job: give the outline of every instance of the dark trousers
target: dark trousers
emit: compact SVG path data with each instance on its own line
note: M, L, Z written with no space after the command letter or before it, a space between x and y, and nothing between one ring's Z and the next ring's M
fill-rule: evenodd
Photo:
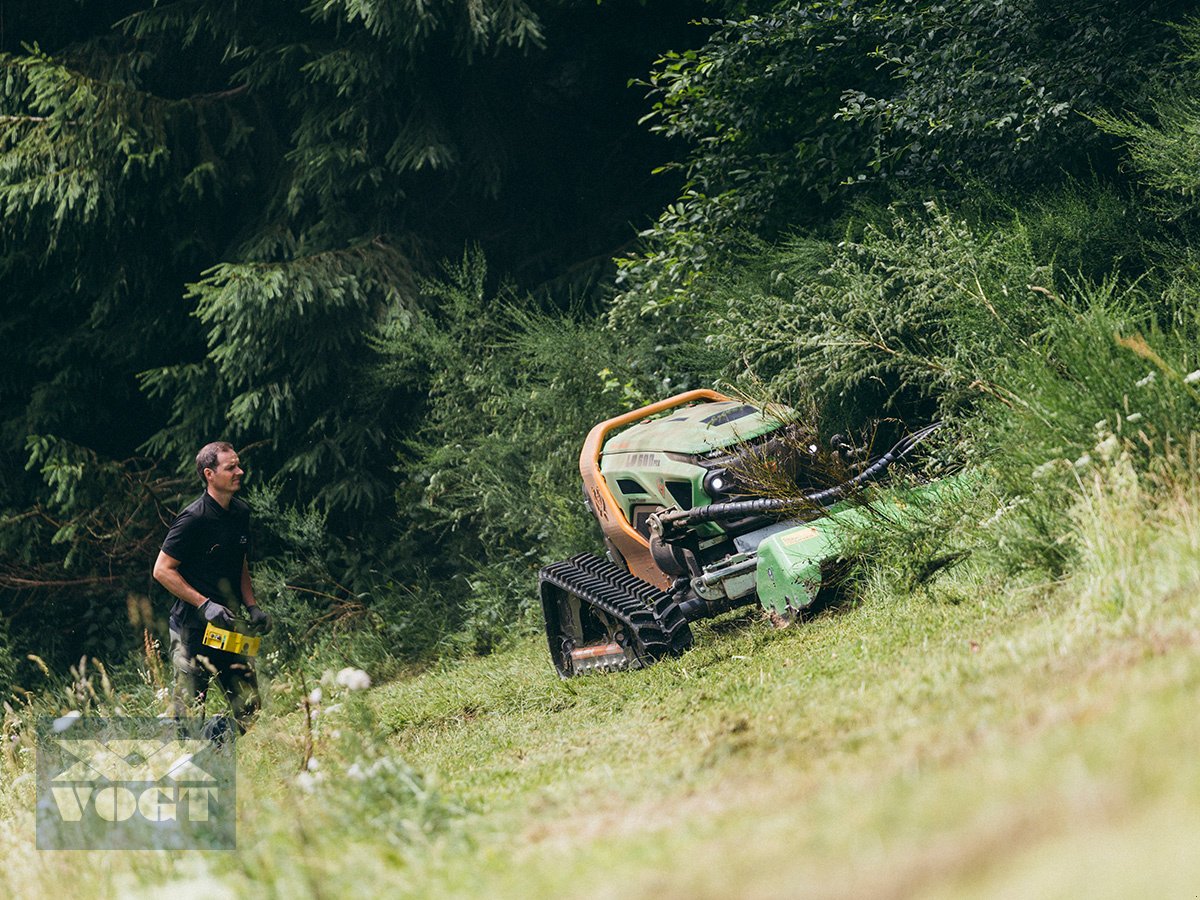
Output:
M200 641L204 629L184 625L179 631L170 629L171 658L176 677L169 712L174 717L193 715L203 716L207 692L211 679L215 675L224 693L240 733L245 733L247 727L261 706L256 675L249 659L226 651L203 646Z

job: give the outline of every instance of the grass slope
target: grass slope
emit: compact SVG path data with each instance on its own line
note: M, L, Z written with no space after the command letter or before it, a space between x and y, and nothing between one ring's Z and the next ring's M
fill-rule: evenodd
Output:
M0 891L10 896L58 893L67 884L77 897L155 895L188 888L213 896L828 897L1141 897L1194 896L1200 885L1200 764L1198 587L1200 583L1200 504L1185 496L1151 506L1097 485L1081 502L1082 560L1071 579L1057 584L1000 582L962 566L917 592L898 590L882 568L857 602L782 631L747 613L697 629L696 650L646 671L561 681L553 675L540 642L530 639L491 657L443 665L352 696L328 686L314 734L318 774L295 780L306 738L298 684L274 685L275 710L239 746L239 848L235 854L45 853L32 848L33 784L20 776L3 788Z

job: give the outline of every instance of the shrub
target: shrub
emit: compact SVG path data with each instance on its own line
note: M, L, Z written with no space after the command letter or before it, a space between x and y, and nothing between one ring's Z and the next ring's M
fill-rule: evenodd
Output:
M419 571L418 581L441 595L444 614L472 648L485 650L515 628L536 598L534 575L541 565L593 545L592 523L582 504L577 461L583 438L594 423L643 402L661 389L646 373L644 340L605 329L599 319L580 310L567 314L531 311L502 290L488 289L484 259L469 251L458 265L447 266L445 280L426 283L427 311L411 329L383 334L380 344L390 361L380 376L401 384L415 368L429 372L427 408L419 431L400 451L397 507L404 512L398 545Z
M870 223L836 243L793 240L771 256L774 271L751 268L748 279L718 285L704 305L710 310L706 342L722 351L727 361L723 374L733 381L760 381L771 393L819 397L826 416L857 425L874 416L959 418L973 409L1013 349L1045 327L1049 270L1037 262L1024 232L1019 229L981 232L929 202L923 211L890 210L887 224Z

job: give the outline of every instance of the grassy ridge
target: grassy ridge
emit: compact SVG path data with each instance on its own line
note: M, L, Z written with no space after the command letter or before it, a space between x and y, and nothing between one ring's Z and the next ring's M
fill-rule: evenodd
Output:
M563 892L600 896L1173 896L1195 892L1200 865L1190 845L1200 823L1200 724L1193 713L1200 676L1200 615L1194 605L1200 558L1200 500L1191 488L1151 502L1137 482L1097 478L1081 483L1075 511L1082 557L1072 578L1056 584L989 580L980 569L959 566L918 591L897 591L881 566L855 602L782 632L749 613L698 629L696 650L644 672L559 682L533 640L487 658L447 664L352 695L327 685L314 734L319 779L297 778L306 736L303 714L293 709L302 688L281 678L273 687L273 711L239 747L239 848L236 854L54 854L33 850L30 779L5 780L1 888L11 895L46 894L69 879L81 897L198 886L242 896L561 896Z

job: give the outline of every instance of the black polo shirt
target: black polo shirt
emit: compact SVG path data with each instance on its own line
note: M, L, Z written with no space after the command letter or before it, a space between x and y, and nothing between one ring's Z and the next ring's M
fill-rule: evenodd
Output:
M241 603L241 572L250 551L250 512L248 504L236 498L232 499L228 510L223 509L206 491L179 514L173 523L162 545L162 551L180 562L179 571L188 584L207 597L236 610L235 604ZM202 620L194 606L177 599L171 611L170 626L177 630L184 625L200 624Z

